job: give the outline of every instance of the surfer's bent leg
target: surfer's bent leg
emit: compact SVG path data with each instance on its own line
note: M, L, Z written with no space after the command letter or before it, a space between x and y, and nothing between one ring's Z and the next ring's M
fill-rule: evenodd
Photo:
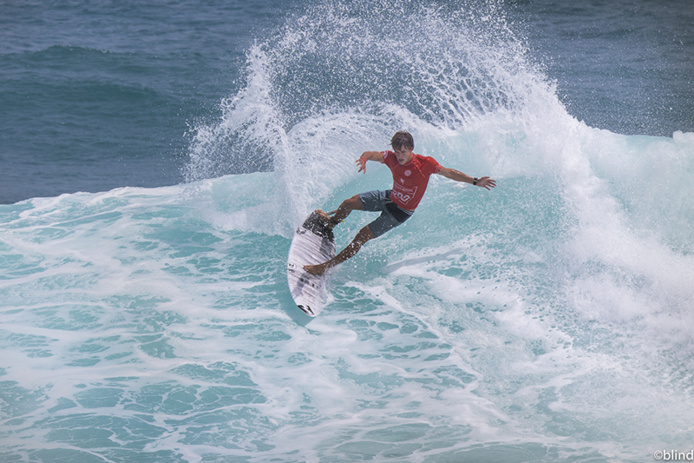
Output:
M322 275L327 270L347 260L355 255L366 242L382 235L406 221L412 215L411 211L399 210L394 214L393 208L399 209L390 202L389 191L374 191L355 196L343 202L335 213L333 220L337 217L346 217L352 210L381 211L381 215L375 220L363 228L346 248L332 259L321 264L303 266L306 271L315 275ZM346 212L343 216L337 214Z
M368 225L363 227L350 244L332 259L321 264L304 266L304 269L308 272L315 275L322 275L329 269L347 260L355 255L361 248L364 244L375 237Z
M352 197L343 201L340 205L337 210L333 211L334 215L331 219L331 223L333 227L342 221L354 210L364 210L364 207L360 199L358 194Z

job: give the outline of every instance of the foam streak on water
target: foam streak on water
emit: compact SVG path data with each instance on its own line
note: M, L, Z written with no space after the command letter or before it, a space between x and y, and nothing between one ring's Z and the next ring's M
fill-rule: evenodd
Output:
M481 10L411 7L405 2L369 2L370 21L352 21L358 3L342 2L289 17L286 28L248 52L247 85L223 103L220 121L200 127L190 148L189 184L157 189L124 188L96 194L81 193L0 205L0 458L9 461L209 462L214 461L351 462L355 461L474 462L646 461L658 449L688 449L693 439L694 388L691 302L694 298L693 184L694 134L677 132L671 137L624 136L589 127L571 117L557 99L553 87L531 64L494 1ZM313 207L335 208L345 196L387 186L391 176L383 166L370 165L367 175L356 174L353 160L364 149L385 149L393 131L404 127L414 132L417 152L434 155L442 164L477 176L492 174L499 186L490 192L435 176L416 214L405 225L374 241L332 274L330 303L318 318L308 320L295 309L286 285L285 264L293 229ZM356 213L336 229L338 246L344 246L373 217ZM384 34L395 15L406 20L425 18L413 36ZM218 176L229 163L245 173ZM370 46L381 44L382 60L374 60ZM265 169L243 169L244 158Z

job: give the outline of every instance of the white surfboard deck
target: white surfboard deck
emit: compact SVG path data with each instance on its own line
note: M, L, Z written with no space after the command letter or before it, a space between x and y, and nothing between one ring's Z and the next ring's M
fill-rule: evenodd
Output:
M290 247L287 265L287 277L289 287L292 297L299 309L311 317L317 316L326 304L327 298L327 273L321 276L312 275L304 270L303 266L318 264L329 260L335 256L335 246L334 235L324 219L317 212L312 212L309 216L296 231Z

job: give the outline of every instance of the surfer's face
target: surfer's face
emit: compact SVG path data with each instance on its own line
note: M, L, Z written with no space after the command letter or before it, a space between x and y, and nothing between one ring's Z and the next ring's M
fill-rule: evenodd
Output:
M413 153L412 149L403 146L395 149L394 150L395 155L400 165L404 165L410 162L413 157Z

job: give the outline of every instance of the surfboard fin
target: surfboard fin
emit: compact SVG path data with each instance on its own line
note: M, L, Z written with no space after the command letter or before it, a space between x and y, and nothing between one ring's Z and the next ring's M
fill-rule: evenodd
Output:
M315 317L316 315L308 305L298 305L298 308L308 315L312 317Z

